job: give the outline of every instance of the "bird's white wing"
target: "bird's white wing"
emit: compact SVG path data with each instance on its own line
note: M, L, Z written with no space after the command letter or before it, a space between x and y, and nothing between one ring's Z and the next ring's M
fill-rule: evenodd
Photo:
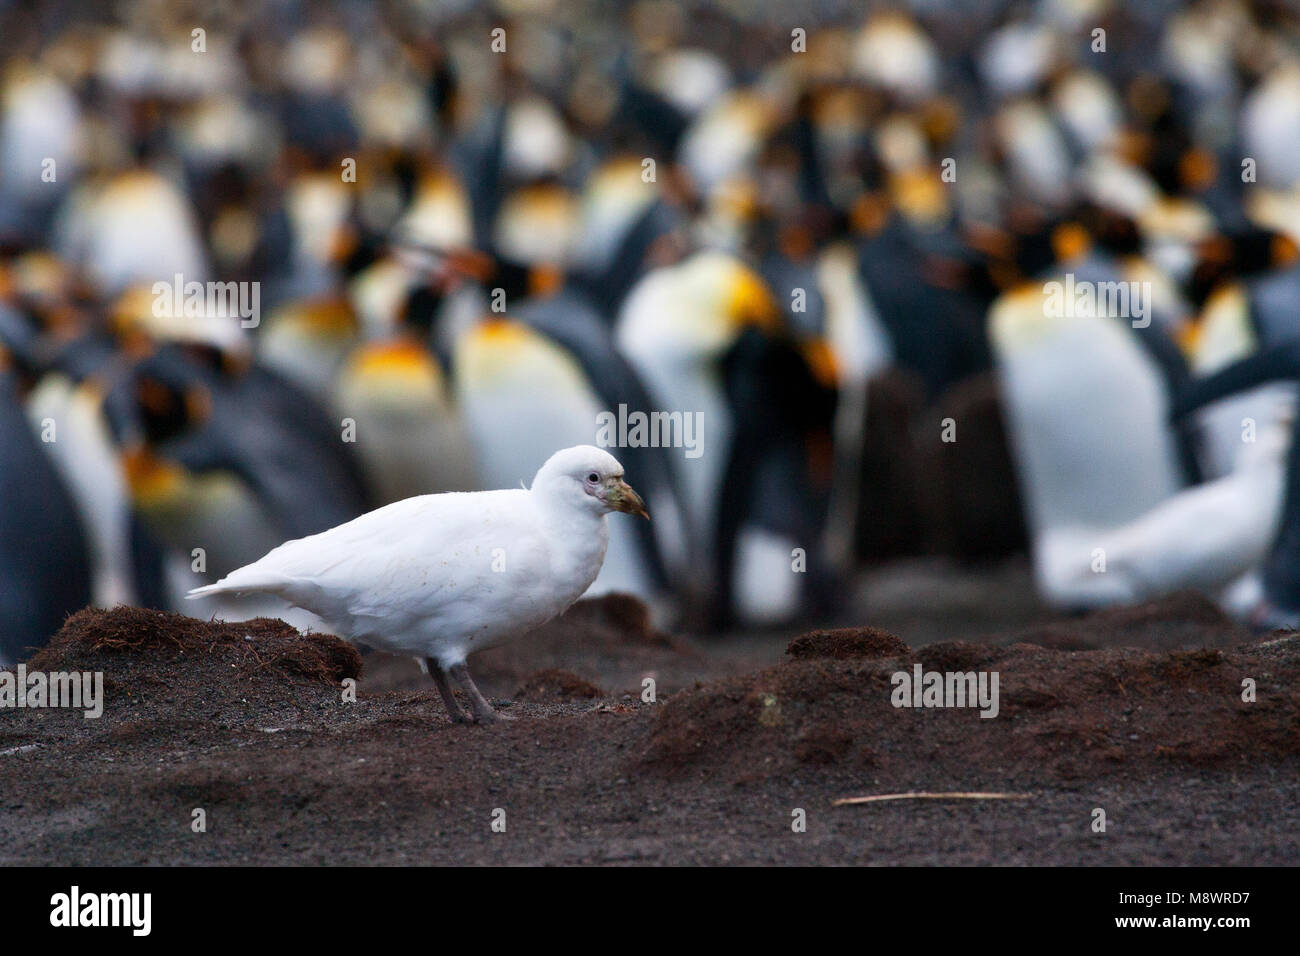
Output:
M396 502L317 535L286 542L256 562L231 573L210 590L271 592L329 619L384 618L392 628L398 618L431 615L452 598L467 598L476 588L503 583L492 578L494 556L509 565L547 561L545 540L533 530L528 492L520 490L428 495Z

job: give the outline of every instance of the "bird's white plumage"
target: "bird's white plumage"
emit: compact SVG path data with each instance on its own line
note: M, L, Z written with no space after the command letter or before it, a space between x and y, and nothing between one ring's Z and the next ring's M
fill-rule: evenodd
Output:
M1273 424L1255 445L1243 445L1238 457L1244 459L1230 475L1177 492L1135 520L1115 528L1091 529L1080 528L1054 529L1036 541L1035 570L1042 593L1050 602L1062 607L1093 607L1143 601L1184 588L1221 590L1260 564L1276 534L1281 515L1286 478L1286 459L1290 441L1289 428Z
M191 596L221 591L265 591L314 613L352 641L394 653L433 658L445 668L464 661L468 653L510 640L552 619L579 598L597 576L608 544L607 512L616 506L591 492L586 476L596 472L603 483L621 478L624 470L610 454L589 445L559 451L540 469L530 489L428 495L396 502L322 533L283 544L258 561L231 573L217 584L195 590Z

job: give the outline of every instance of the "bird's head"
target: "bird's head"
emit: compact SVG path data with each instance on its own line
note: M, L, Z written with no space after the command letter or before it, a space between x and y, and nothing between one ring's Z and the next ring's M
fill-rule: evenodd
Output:
M623 480L624 468L612 455L594 446L584 445L564 449L551 456L538 472L533 484L534 489L557 495L582 507L594 510L599 514L617 511L649 517L643 498Z

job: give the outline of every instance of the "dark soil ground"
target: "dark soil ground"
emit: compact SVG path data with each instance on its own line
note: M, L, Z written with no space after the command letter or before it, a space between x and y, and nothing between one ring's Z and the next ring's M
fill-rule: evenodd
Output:
M1244 633L1195 594L1072 620L1052 617L1034 603L1023 563L968 573L925 561L871 574L856 598L851 617L872 627L689 640L656 632L638 602L618 597L583 603L524 643L487 652L472 662L481 685L515 721L487 727L451 725L429 680L410 660L358 654L334 637L301 635L276 620L222 624L126 608L76 614L28 669L104 671L107 701L102 719L56 710L0 710L0 864L450 863L1291 864L1300 861L1300 635ZM1001 691L999 717L983 720L976 710L894 708L890 675L919 663L927 670L997 670ZM917 800L833 806L842 797L913 791L1013 791L1017 800ZM360 675L356 702L344 701L340 682ZM192 831L193 810L206 812L206 833ZM1256 702L1242 701L1244 678L1255 680ZM645 679L655 681L655 703L641 700ZM1106 811L1106 832L1092 830L1096 809ZM796 809L806 815L806 833L791 830Z

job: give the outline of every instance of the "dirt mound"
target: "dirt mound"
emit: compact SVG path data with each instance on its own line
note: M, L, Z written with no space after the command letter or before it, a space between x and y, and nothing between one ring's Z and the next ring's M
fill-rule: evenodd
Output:
M520 692L505 711L517 719L488 727L452 725L431 680L405 658L416 679L409 688L341 695L338 687L269 665L282 639L290 657L301 654L300 638L275 621L222 626L146 612L89 613L81 620L106 626L61 637L38 665L100 667L119 688L99 720L74 709L0 708L0 865L201 865L660 864L1201 865L1293 863L1300 820L1300 755L1296 755L1300 640L1293 636L1236 647L1164 653L1135 649L1064 653L1025 644L950 642L891 659L835 652L861 646L850 633L805 641L814 656L780 658L787 641L757 633L677 652L610 629L604 612L583 609L591 618L558 664L524 665L528 640L499 650L518 674L499 682L501 693ZM966 710L892 708L890 674L923 662L999 671L999 716L990 720ZM840 797L905 790L1013 790L1033 793L1031 801L977 802L904 801L831 809ZM577 687L575 676L611 691L603 700L522 698ZM513 836L505 841L486 824L492 807L508 808ZM1112 815L1113 835L1090 834L1088 812L1099 805ZM793 806L808 809L808 835L783 839ZM198 839L186 824L199 806L207 811L210 831ZM656 677L659 703L639 699L644 676ZM1256 703L1240 701L1243 676L1256 680Z
M687 680L698 662L698 655L686 642L655 629L648 606L635 596L615 593L578 601L562 615L520 640L481 652L470 663L477 679L504 694L538 671L561 668L602 687L620 690L639 687L643 677L671 675L673 684Z
M103 671L110 699L114 690L130 693L143 686L183 686L198 693L220 693L219 688L235 686L239 692L254 684L318 684L337 688L342 680L360 676L361 659L354 647L331 635L304 635L279 619L259 618L242 622L204 621L173 613L122 606L109 610L89 607L70 616L48 645L27 661L29 671Z
M599 687L569 671L553 668L540 671L529 676L513 695L518 699L529 701L543 701L598 698L605 695Z
M786 653L797 659L825 658L842 659L853 657L880 658L909 656L910 651L906 643L887 631L870 627L860 627L810 631L797 637L790 642Z
M939 642L919 648L915 654L926 670L951 671L965 671L987 667L1006 655L1008 648L999 646L963 641ZM1038 649L1036 645L1013 644L1012 648L1026 647L1034 650Z
M582 631L584 637L609 644L641 644L662 647L675 647L675 642L670 636L656 630L652 625L650 608L633 594L611 593L602 596L579 601L554 621L540 629L535 636L542 641L551 638L565 639L572 631Z
M1197 592L1185 591L1141 604L1097 611L1074 619L1063 619L1017 631L1002 640L1006 643L1028 643L1059 650L1090 650L1111 647L1135 647L1153 650L1169 650L1202 647L1229 647L1251 640L1249 631L1229 618L1214 601Z
M882 788L923 788L933 783L1028 786L1120 773L1130 777L1166 765L1222 770L1300 755L1300 636L1221 648L1156 653L1132 648L1068 653L1021 642L1004 647L956 642L918 648L919 665L860 657L805 656L750 675L723 680L675 695L665 703L638 761L674 777L694 773L721 774L739 783L795 773L802 764L837 765L855 776L865 773ZM916 666L927 672L981 672L998 674L997 714L982 718L980 706L956 707L894 706L896 672L913 677ZM1255 702L1243 701L1243 679L1255 681Z

